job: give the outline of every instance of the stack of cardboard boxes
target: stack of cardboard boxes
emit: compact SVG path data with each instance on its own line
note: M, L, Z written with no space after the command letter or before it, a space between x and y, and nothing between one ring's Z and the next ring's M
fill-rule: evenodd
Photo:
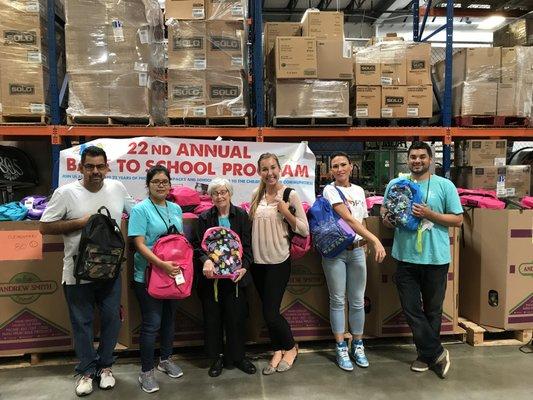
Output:
M533 74L531 67L533 60L533 47L515 47L503 48L497 47L469 48L461 49L453 55L453 66L452 111L454 116L508 116L527 117L531 115L533 85ZM439 90L443 91L444 79L444 60L435 65L435 77L438 83Z
M11 117L39 117L49 114L49 107L48 86L49 78L47 36L47 12L48 2L53 0L0 0L0 116L7 119ZM64 57L61 32L59 32L57 54ZM64 64L60 63L58 67L58 74L60 80L64 77Z
M190 118L243 117L247 115L247 83L244 72L247 57L246 46L245 20L247 13L246 2L242 0L167 0L165 12L166 24L168 28L168 99L167 114L168 118Z
M430 59L431 53L431 43L408 43L393 35L385 37L383 41L373 40L370 46L358 49L355 53L354 69L355 81L355 108L352 114L358 118L430 118L432 114L432 102L433 96Z
M344 39L344 16L342 12L322 12L310 8L305 13L300 23L267 23L265 27L264 48L268 53L266 62L268 107L270 116L285 117L349 117L349 91L353 76L351 54L351 48L346 45Z
M152 83L151 72L154 67L153 56L155 41L155 32L161 28L160 9L156 0L145 1L141 0L67 0L66 5L66 37L67 69L69 76L69 107L66 113L71 117L99 116L146 118L150 117L150 88Z
M498 197L515 197L519 198L530 195L531 191L531 166L527 165L506 165L507 140L497 140L468 140L457 144L455 149L456 181L458 187L473 189L477 189L496 190Z

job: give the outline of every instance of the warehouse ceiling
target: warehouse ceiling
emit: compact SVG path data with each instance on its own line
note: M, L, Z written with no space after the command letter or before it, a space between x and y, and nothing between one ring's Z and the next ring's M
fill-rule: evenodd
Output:
M396 20L404 18L409 18L412 14L412 0L263 0L263 12L265 21L281 21L298 20L306 8L317 8L321 10L339 10L345 13L348 22L365 22L373 24ZM510 18L516 18L533 11L533 0L455 0L455 12L456 18L462 19L468 23L472 19L484 18L491 15L496 14ZM434 8L429 15L436 18L445 16L446 0L433 0ZM421 8L425 2L421 0L420 4Z

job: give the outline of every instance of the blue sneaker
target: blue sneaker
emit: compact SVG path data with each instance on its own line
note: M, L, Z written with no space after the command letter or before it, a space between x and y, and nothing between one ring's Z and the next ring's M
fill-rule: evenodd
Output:
M352 340L351 348L350 353L350 357L355 361L356 365L363 368L368 368L369 364L368 360L365 354L363 342L362 340Z
M348 351L348 347L345 341L336 344L336 362L338 366L342 369L346 371L353 371L354 368L349 356Z

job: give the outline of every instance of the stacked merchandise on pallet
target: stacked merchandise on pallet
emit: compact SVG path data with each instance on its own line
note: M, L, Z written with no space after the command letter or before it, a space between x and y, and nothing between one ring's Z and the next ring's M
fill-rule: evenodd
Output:
M496 46L506 47L521 46L533 46L533 15L528 14L522 18L514 20L513 22L495 31L493 35L493 45Z
M350 124L349 105L349 92L353 75L351 57L351 48L344 42L344 16L342 12L321 12L310 8L305 13L300 24L302 37L294 22L284 26L279 23L267 24L265 30L265 51L270 51L267 57L267 87L268 109L270 118L275 120L279 118L300 118L311 119L315 117L329 117L345 119L343 125Z
M104 122L110 118L149 121L152 105L151 98L155 70L161 67L158 62L160 50L157 37L162 35L162 16L157 0L67 0L65 5L66 17L66 27L67 70L69 77L69 106L66 113L72 124L87 118L95 118L93 123L102 118Z
M0 0L0 121L45 121L49 113L50 100L48 91L49 81L48 39L47 35L48 11L48 2L53 0ZM59 61L64 57L64 34L59 30L56 35L58 67L58 77L61 81L65 75L64 62Z
M428 118L432 117L432 104L433 96L430 61L431 43L422 43L406 42L392 34L384 38L372 39L369 46L356 50L354 57L355 92L355 107L353 111L353 117L364 119L377 119Z
M479 124L489 125L505 124L498 117L531 117L533 82L533 74L530 67L533 62L533 48L517 46L506 48L495 47L471 48L461 49L453 55L452 94L452 112L458 124L466 126L478 124L472 117L494 117L479 120ZM438 83L439 90L443 92L444 78L444 60L435 65L435 77Z
M247 13L247 2L243 0L209 0L203 1L167 0L165 16L168 33L167 116L169 121L194 118L212 122L217 118L221 119L216 124L236 118L246 121L248 114L248 84L245 72L247 61L245 20Z
M507 140L503 139L493 139L491 140L469 140L455 143L455 158L454 179L458 187L470 189L483 189L496 191L498 197L520 198L531 195L531 165L506 165Z

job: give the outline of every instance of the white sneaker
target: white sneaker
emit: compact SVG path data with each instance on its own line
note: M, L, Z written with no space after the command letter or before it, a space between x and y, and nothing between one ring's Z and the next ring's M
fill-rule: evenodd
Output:
M100 379L99 385L100 389L106 390L114 388L116 381L112 373L112 372L111 368L104 368L100 371L99 375L99 379Z
M93 380L91 376L89 375L84 376L80 377L78 381L77 382L75 391L77 396L84 396L88 395L93 392Z

